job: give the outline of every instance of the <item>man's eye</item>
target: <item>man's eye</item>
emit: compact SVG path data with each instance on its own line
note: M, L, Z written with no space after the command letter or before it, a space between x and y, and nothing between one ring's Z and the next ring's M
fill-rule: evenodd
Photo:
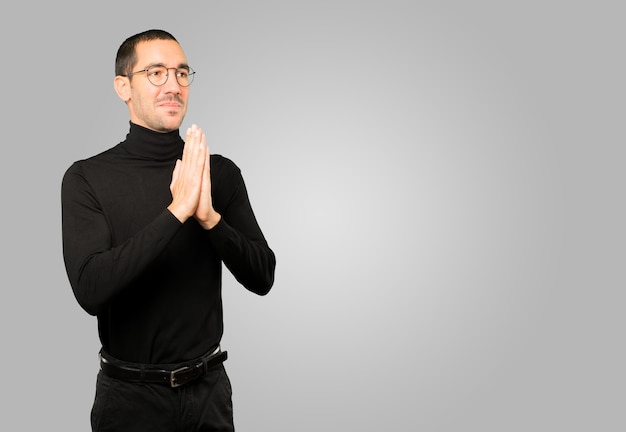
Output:
M177 73L178 77L183 78L187 78L189 73L185 70L178 70Z

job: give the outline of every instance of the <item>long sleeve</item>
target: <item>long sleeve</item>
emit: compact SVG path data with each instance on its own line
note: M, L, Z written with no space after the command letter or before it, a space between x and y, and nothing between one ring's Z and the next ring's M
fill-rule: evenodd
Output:
M208 231L208 235L218 254L228 269L232 273L236 280L249 290L259 295L264 295L268 293L273 285L275 272L276 260L274 253L270 248L260 228L250 203L245 183L239 169L227 159L223 159L225 164L230 164L233 169L224 171L229 174L227 179L222 179L218 177L214 183L217 189L213 194L218 197L217 202L226 201L226 205L223 209L217 208L218 212L222 212L222 220L212 229ZM231 191L231 195L226 198L220 196L220 181L226 181L234 187L226 189Z
M85 311L93 315L98 314L114 296L118 294L146 269L164 249L180 227L180 222L166 209L134 235L119 245L113 245L113 235L107 215L103 211L92 188L84 176L78 164L74 164L64 175L61 192L62 202L63 253L68 277L77 301Z

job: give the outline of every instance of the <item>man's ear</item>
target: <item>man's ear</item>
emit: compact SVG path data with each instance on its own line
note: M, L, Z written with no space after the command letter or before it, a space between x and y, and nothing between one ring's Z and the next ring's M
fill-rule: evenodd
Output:
M125 102L129 101L131 96L130 85L130 81L128 77L124 77L117 75L114 80L114 88L119 97Z

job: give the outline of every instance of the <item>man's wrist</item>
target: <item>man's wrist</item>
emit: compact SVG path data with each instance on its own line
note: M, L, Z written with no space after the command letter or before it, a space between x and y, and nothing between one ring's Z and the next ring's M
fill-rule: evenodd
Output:
M184 211L182 211L178 208L172 203L166 208L182 223L184 223L188 218L188 216L186 216Z
M215 227L221 220L221 216L219 213L215 212L212 215L205 220L198 220L199 224L206 230L209 230Z

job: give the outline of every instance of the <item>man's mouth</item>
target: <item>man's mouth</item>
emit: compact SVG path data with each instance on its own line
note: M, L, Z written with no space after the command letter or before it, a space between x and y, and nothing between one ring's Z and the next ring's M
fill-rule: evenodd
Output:
M178 109L182 107L183 105L183 101L179 98L175 96L169 96L171 97L166 97L160 100L157 100L157 106L166 108L171 109Z

